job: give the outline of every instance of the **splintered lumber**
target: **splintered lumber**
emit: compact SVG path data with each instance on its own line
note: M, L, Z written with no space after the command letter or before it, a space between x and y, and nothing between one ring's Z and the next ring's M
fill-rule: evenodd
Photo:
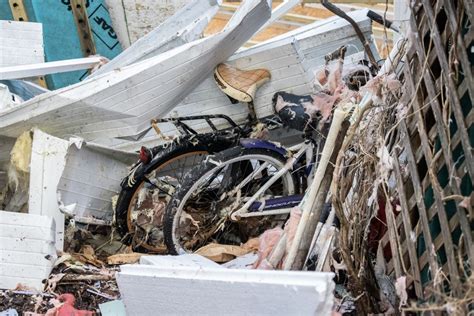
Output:
M327 169L334 151L343 122L347 114L347 112L338 107L335 112L327 138L321 156L321 160L319 163L313 180L309 187L309 191L305 195L300 205L302 213L302 216L288 254L284 262L283 269L287 270L291 270L295 261L298 249L312 214L314 216L311 210L316 200ZM309 243L311 243L311 239L314 234L309 234ZM318 221L319 217L315 220Z
M334 148L327 167L321 184L317 194L309 209L308 223L307 223L300 243L299 243L295 259L292 266L291 270L301 270L305 264L305 260L310 249L311 243L323 208L326 201L333 177L334 168L334 164L338 155L348 129L350 124L346 119L342 123L334 144Z

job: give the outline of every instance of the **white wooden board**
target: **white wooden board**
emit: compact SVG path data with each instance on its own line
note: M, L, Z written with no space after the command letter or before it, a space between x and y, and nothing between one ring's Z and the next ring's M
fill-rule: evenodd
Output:
M123 265L117 276L117 281L124 304L128 315L278 315L330 315L333 305L333 292L334 286L332 273L324 273L289 271L274 271L187 267L174 267L146 265Z
M170 267L174 268L187 267L193 267L197 269L208 268L224 268L215 262L200 255L194 254L184 254L179 256L165 255L156 255L144 256L140 257L140 265L151 265L159 267Z
M90 75L89 78L95 77L106 72L123 67L154 56L181 45L195 40L199 38L209 22L218 10L219 4L219 0L193 0L151 31L136 41L128 48L109 62ZM129 22L144 23L144 19L134 19ZM115 4L111 7L120 7L120 4ZM145 14L151 10L141 10ZM153 22L156 23L157 18L155 14ZM174 4L167 4L174 9Z
M112 198L120 192L120 184L122 179L127 175L129 166L136 161L136 154L111 149L84 142L78 139L75 143L70 141L71 144L67 151L64 171L60 176L59 182L57 186L58 197L59 201L55 198L54 202L58 202L70 212L79 217L85 218L90 217L111 222L112 218Z
M14 137L26 129L37 126L46 132L61 137L68 135L77 134L88 140L100 137L113 137L135 135L148 127L150 118L162 116L168 112L196 87L202 80L210 75L217 64L226 60L261 27L270 16L271 8L270 0L250 0L243 2L222 32L206 38L194 41L128 67L90 79L62 89L42 94L0 115L0 135Z
M44 215L54 218L56 225L55 245L58 250L63 251L64 239L64 215L60 212L57 200L57 187L65 165L65 158L69 146L69 142L47 134L37 129L34 129L30 167L29 202L29 214Z
M0 80L22 79L50 74L73 71L92 68L101 62L101 57L89 57L85 58L82 58L49 62L33 63L28 64L4 67L0 67Z
M10 66L39 63L44 62L43 34L42 25L41 23L8 21L0 20L0 67Z
M48 277L56 257L56 250L54 245L55 235L55 224L53 218L46 216L0 211L0 289L14 289L18 283L41 290L45 285L41 282Z

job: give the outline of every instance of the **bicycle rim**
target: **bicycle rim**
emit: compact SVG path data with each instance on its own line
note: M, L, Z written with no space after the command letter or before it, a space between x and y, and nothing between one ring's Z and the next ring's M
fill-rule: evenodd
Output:
M127 221L128 231L134 233L133 237L136 245L153 252L165 252L166 248L164 245L162 229L162 217L168 201L164 192L150 184L143 181L137 189L131 198L127 213ZM171 191L167 194L173 194L174 188L183 181L184 176L188 170L205 159L208 153L207 151L196 151L182 154L167 160L146 176L153 183L159 185L165 182L171 186Z
M230 214L241 207L246 199L255 193L262 184L285 165L285 160L276 158L272 155L260 154L245 154L226 161L210 169L191 186L179 203L173 220L172 235L174 245L181 253L193 251L206 244L213 242L238 245L250 238L256 237L265 230L275 225L275 219L285 220L286 216L271 216L242 219L236 222L230 221ZM296 187L291 173L287 172L260 197L273 197L294 194ZM240 190L235 191L235 187L250 176L252 180ZM268 163L268 167L252 176L264 163ZM246 230L243 234L242 229Z

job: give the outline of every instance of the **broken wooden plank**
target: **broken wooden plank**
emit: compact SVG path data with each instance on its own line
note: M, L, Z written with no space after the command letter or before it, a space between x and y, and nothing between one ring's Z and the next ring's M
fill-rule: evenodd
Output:
M332 18L325 21L321 21L301 28L279 37L249 48L240 50L226 62L236 67L243 69L264 68L270 71L272 78L256 92L255 107L258 118L275 114L271 102L274 92L283 91L296 94L306 94L311 93L313 86L313 72L324 64L324 56L343 45L348 45L348 52L346 59L348 64L357 64L359 60L363 59L363 53L357 53L358 49L363 49L351 26L344 20L340 18ZM246 104L232 104L225 94L220 91L215 82L213 76L209 76L173 109L172 116L183 116L224 113L238 123L246 123L248 112ZM136 150L140 145L155 146L160 142L154 131L150 130L139 142L122 141L106 139L95 139L98 143L128 150ZM359 10L349 14L360 26L367 37L371 31L371 24L366 15L366 10ZM165 135L176 135L176 129L170 124L160 124L160 128ZM200 121L188 122L192 128L201 132L208 126Z
M42 215L54 218L56 225L56 233L55 242L57 250L62 251L64 243L64 215L60 212L57 200L57 186L65 165L65 158L69 145L68 141L57 138L47 134L35 128L33 134L33 138L31 154L28 210L30 214Z
M62 211L72 216L79 222L87 222L99 224L106 224L111 222L113 215L112 198L119 193L121 189L120 184L122 179L127 175L129 166L136 161L136 154L108 148L85 142L81 139L74 138L69 140L70 145L67 151L64 170L57 180L57 201Z
M181 45L195 40L199 38L210 20L218 10L219 4L219 0L195 0L188 4L153 30L138 40L120 54L91 74L89 78L95 77L101 74L144 60Z

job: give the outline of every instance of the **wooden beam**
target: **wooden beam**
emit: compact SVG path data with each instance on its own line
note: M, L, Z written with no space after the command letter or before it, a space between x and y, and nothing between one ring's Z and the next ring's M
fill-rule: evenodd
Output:
M71 5L72 11L74 18L83 55L85 57L96 54L96 49L91 28L89 22L86 7L85 0L71 0Z
M23 0L9 0L9 3L13 17L15 21L28 21L28 17L24 6Z
M0 80L6 80L27 78L49 74L73 71L92 68L101 61L101 57L90 57L84 58L50 62L35 64L6 67L0 67Z

